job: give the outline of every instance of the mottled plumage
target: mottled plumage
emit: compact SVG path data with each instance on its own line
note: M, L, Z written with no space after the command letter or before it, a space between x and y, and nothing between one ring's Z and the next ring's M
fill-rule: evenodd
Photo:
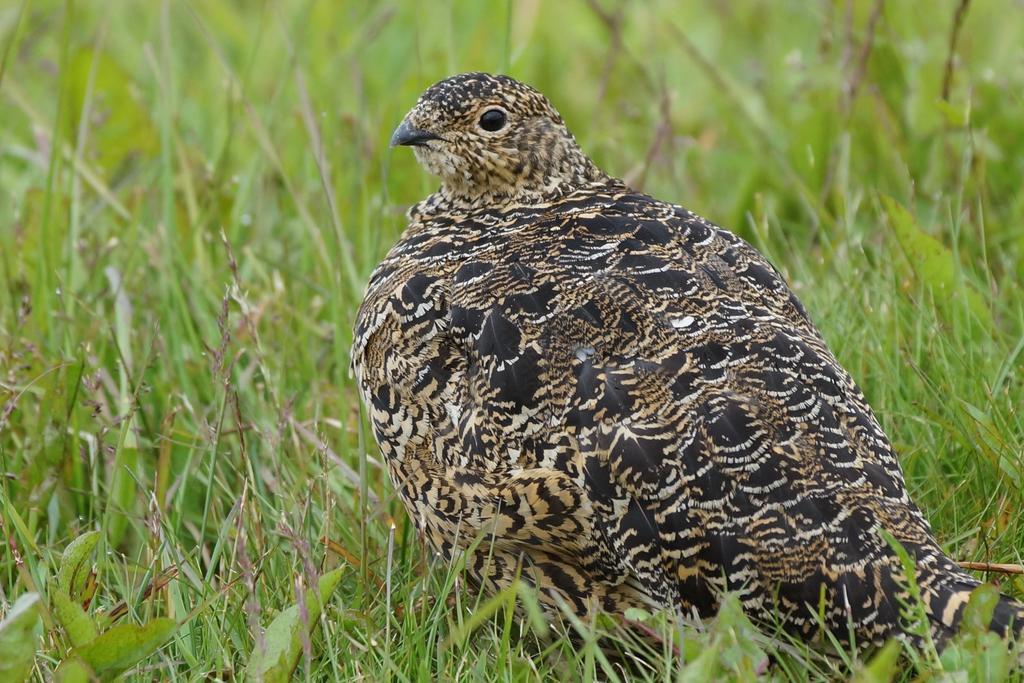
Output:
M487 535L469 562L469 574L487 589L507 585L520 569L552 607L561 599L580 612L663 605L705 617L714 614L722 590L737 591L748 614L763 620L778 614L790 631L809 637L819 632L819 610L828 628L846 640L852 623L858 643L876 642L907 631L900 605L908 596L898 557L879 531L885 530L914 557L932 635L942 642L954 631L970 591L979 584L940 550L921 511L910 501L895 453L856 384L837 361L780 274L747 242L678 206L654 199L601 172L583 153L550 103L534 89L506 77L475 73L450 77L427 90L396 132L392 143L412 145L422 166L441 177L441 189L411 209L409 226L371 277L356 325L353 364L382 454L408 512L433 548L448 555ZM1006 598L998 605L992 627L1002 633L1024 619L1022 606Z

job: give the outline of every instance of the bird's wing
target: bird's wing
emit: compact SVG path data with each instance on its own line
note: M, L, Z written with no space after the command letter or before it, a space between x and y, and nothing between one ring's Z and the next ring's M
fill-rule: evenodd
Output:
M597 550L610 574L623 569L658 601L711 609L717 588L740 590L751 603L771 598L769 586L783 584L783 597L796 612L819 600L822 587L846 593L829 601L838 611L845 600L860 614L894 608L879 604L870 568L892 553L876 530L881 527L905 543L930 544L928 526L909 500L894 453L857 386L837 362L778 272L747 243L681 209L636 196L538 221L503 246L480 250L464 261L452 280L449 337L468 363L446 401L460 437L451 454L469 468L542 467L563 472L587 493Z

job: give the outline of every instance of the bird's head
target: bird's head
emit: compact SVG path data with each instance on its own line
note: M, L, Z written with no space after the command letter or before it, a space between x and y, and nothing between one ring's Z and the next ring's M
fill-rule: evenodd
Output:
M457 75L438 82L425 91L394 132L390 145L412 146L419 164L442 179L442 193L464 202L479 203L558 195L567 190L606 178L580 149L558 113L545 96L533 88L506 76L475 72Z

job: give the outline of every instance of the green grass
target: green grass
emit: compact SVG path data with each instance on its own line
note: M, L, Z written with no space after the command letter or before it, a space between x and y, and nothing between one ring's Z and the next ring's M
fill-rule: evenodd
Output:
M23 592L44 591L66 545L85 530L103 531L94 611L126 601L128 624L166 615L182 623L175 637L129 676L180 681L240 675L263 627L323 570L346 568L298 677L432 680L613 679L627 674L668 681L682 670L670 647L645 645L608 619L549 632L510 609L510 595L479 603L452 568L434 563L421 547L381 467L347 368L352 325L365 278L403 228L403 209L435 188L406 151L387 149L388 134L425 86L456 71L507 71L547 93L591 155L606 169L729 227L764 251L788 278L898 447L908 484L945 548L957 559L1017 563L1024 559L1024 108L1024 13L1014 0L969 3L953 54L949 52L958 0L931 3L858 1L602 2L514 2L85 2L3 1L0 10L0 614ZM683 674L749 678L767 651L778 655L774 675L786 681L840 676L863 663L823 659L797 644L779 647L728 614L702 633L653 615L648 626L669 642L682 633L689 658L708 652ZM34 670L35 680L48 680L70 642L47 621ZM1024 595L1024 580L992 575L1006 592ZM173 567L176 578L148 595L150 581ZM953 664L921 659L916 670L928 675Z

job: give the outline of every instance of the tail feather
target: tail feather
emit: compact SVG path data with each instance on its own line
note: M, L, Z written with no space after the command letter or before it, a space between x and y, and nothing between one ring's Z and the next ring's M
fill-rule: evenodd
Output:
M933 637L938 645L943 644L960 630L969 603L973 593L982 583L956 567L955 573L948 575L941 585L937 586L927 594L924 600L926 611L932 630ZM1024 604L1004 594L1000 594L992 612L991 618L987 626L992 631L1002 637L1007 637L1019 643L1024 643Z
M1009 636L1017 642L1024 642L1024 604L1002 594L994 612L990 628L1004 637Z

